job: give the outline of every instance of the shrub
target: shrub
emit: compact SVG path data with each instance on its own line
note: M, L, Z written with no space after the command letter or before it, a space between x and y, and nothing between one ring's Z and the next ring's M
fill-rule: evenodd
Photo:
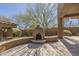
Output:
M77 36L79 36L79 31L76 31L75 34Z
M64 35L70 36L71 34L72 36L72 32L68 30L64 30Z
M13 37L20 37L22 33L22 31L21 30L17 28L13 28L12 31L13 29L12 35L13 33Z

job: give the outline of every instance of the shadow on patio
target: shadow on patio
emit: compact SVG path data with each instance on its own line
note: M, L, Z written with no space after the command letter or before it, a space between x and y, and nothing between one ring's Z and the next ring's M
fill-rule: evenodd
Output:
M77 40L66 37L64 39L60 40L66 47L72 55L73 56L79 56L79 41L77 41Z
M42 44L30 43L28 43L28 48L32 49L36 48L40 48L42 45Z

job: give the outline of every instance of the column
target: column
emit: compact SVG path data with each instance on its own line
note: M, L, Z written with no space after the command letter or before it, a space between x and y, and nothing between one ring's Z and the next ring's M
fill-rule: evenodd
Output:
M58 38L62 39L63 37L64 26L63 22L64 24L63 20L65 20L63 18L59 18L58 21Z
M63 4L61 3L59 4L58 5L58 12L57 10L58 14L58 38L62 39L63 37L63 29L64 25L63 22L64 24L63 19L64 21L63 16L63 12L64 14L63 9Z

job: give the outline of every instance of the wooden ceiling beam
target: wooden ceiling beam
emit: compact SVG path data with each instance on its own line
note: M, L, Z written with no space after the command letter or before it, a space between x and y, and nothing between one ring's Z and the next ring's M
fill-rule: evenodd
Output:
M72 17L79 16L79 13L74 13L76 14L68 14L63 16L64 18L68 17Z

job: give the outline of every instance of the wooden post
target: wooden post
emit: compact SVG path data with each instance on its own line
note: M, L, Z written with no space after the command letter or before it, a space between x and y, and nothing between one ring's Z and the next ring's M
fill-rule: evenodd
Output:
M59 18L58 21L58 38L63 39L63 29L64 31L63 26L64 26L63 22L63 18Z
M63 37L63 31L64 23L63 25L64 21L63 23L63 18L62 14L61 9L63 9L63 4L58 4L58 38L62 39Z

